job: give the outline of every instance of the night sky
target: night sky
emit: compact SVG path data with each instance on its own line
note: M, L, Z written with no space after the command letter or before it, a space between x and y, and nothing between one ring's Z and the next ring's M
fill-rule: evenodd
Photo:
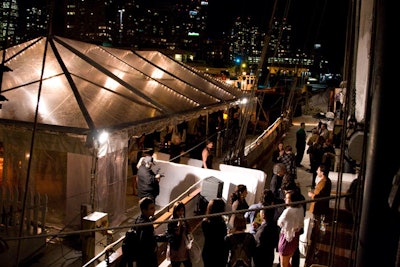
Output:
M277 5L275 17L281 18L287 13L287 18L292 27L292 36L295 48L299 48L306 52L310 51L315 43L321 43L324 57L332 64L334 72L340 72L344 59L345 44L347 17L348 0L209 0L209 16L208 35L211 37L217 37L230 29L235 18L239 16L250 16L258 21L268 29L268 25L272 12L275 1L277 1ZM159 2L165 4L167 2L172 4L181 1L189 1L187 0L142 0L149 6L157 6ZM54 0L56 4L56 13L63 12L62 7L63 0ZM58 30L56 25L62 25L61 16L55 16L55 26L54 33Z
M306 51L310 51L315 43L320 43L322 46L323 54L332 64L334 71L339 71L343 64L345 47L348 0L276 0L278 4L276 10L275 17L280 18L287 14L286 18L292 26L292 35L295 47ZM210 13L209 14L209 28L211 36L217 36L231 27L232 23L237 16L250 16L258 20L267 29L272 12L275 0L209 0Z

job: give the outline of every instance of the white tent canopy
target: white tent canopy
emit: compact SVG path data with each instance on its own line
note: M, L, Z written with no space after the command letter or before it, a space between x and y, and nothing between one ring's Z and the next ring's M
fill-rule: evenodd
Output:
M5 50L2 66L3 73L1 87L1 96L5 97L0 110L0 141L2 146L4 159L0 184L15 186L21 189L35 190L49 197L49 218L56 218L56 222L80 224L79 215L82 203L90 203L98 211L108 212L111 224L120 222L125 208L125 198L127 183L127 148L129 137L162 130L167 125L175 124L226 108L240 100L243 94L239 89L211 77L156 51L134 51L98 46L55 36L50 38L41 37ZM104 129L111 133L109 141L98 146L87 146L86 137L93 137ZM39 133L33 138L35 132Z
M6 49L3 69L11 70L3 72L3 80L0 93L9 100L2 102L3 106L0 112L0 120L4 123L34 123L36 106L39 101L37 121L39 128L74 133L85 134L105 128L111 131L125 129L132 135L139 135L159 129L173 121L178 122L191 119L200 115L226 108L228 104L236 101L244 95L239 89L215 79L156 51L133 51L100 46L55 36L48 39L43 37Z

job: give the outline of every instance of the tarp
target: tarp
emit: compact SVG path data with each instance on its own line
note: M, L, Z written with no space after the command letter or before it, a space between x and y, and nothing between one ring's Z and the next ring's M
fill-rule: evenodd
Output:
M1 93L8 101L1 102L0 119L1 123L22 124L34 123L38 102L37 122L38 128L81 134L92 134L100 129L111 131L126 129L129 135L139 135L161 129L172 122L180 122L223 109L244 95L239 89L196 70L157 51L137 51L105 47L55 36L50 38L41 37L7 49L5 55Z

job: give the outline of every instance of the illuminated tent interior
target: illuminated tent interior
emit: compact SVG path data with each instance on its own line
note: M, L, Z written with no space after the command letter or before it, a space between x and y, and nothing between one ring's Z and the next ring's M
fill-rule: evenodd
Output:
M125 210L125 199L127 168L127 148L129 137L162 130L168 125L173 125L227 108L242 97L243 93L237 88L215 79L157 51L133 51L100 46L54 36L48 38L42 37L8 48L3 52L1 94L4 98L0 111L0 137L3 163L0 184L15 187L21 190L27 188L48 196L48 219L50 223L78 224L80 220L81 204L86 203L92 204L96 210L108 212L110 224L117 224L123 219L119 217ZM96 136L104 130L110 133L108 141L102 144L97 141Z

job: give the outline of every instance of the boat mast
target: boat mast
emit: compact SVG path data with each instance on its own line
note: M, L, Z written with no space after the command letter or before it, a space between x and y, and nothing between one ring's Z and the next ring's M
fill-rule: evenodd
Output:
M241 126L238 138L235 147L233 151L234 155L233 154L234 161L236 160L237 164L243 163L245 146L245 142L247 133L248 126L254 107L255 102L254 100L256 92L258 88L259 78L263 72L267 70L267 63L266 58L267 56L268 46L270 42L273 23L275 16L277 8L278 0L275 0L274 3L270 19L268 24L267 33L264 40L264 44L260 59L255 75L255 80L251 87L251 91L249 96L249 100L242 112L242 117ZM262 109L262 105L265 93L266 92L262 92L260 96L261 100L257 100L258 103L260 103L260 112L258 112L255 127L258 123L259 115ZM277 53L277 52L282 34L283 28L281 28L279 34L278 43L274 52L274 57ZM265 86L269 82L270 72L268 72L264 82ZM285 14L286 16L288 8L286 8Z

